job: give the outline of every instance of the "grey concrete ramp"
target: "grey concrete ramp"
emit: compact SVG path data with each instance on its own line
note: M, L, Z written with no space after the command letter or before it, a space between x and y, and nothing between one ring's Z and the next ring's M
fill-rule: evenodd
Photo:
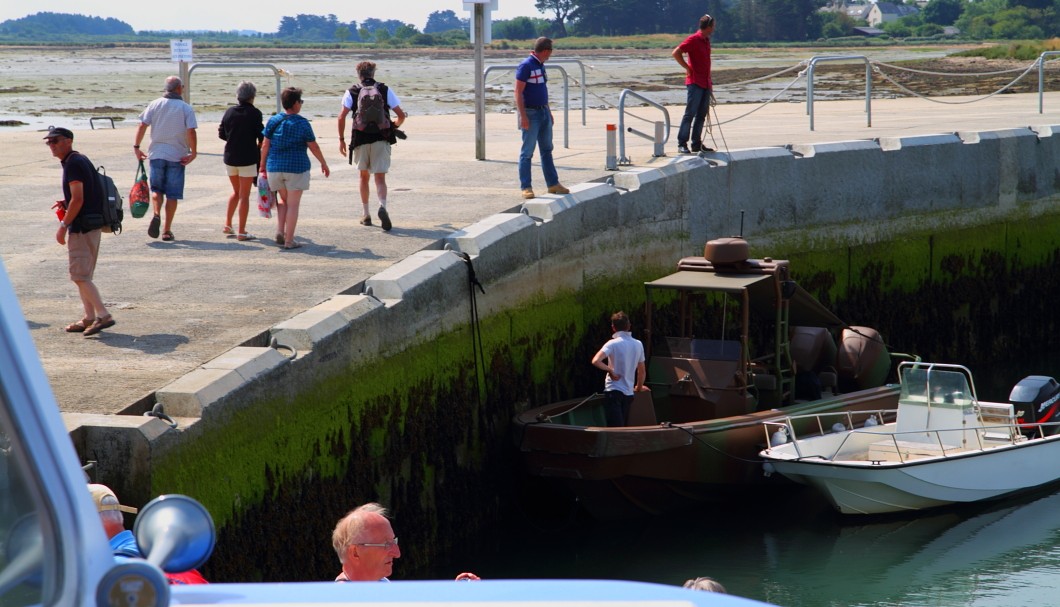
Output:
M388 178L392 232L358 225L357 173L338 154L334 120L315 120L313 125L334 173L324 180L314 160L313 184L303 199L297 234L306 247L287 253L274 244L275 221L260 218L253 207L248 229L260 239L241 243L220 233L229 186L221 160L222 141L215 138L216 124L201 124L199 158L189 167L186 194L174 223L175 243L164 243L146 236L147 220L127 217L123 235L104 235L96 281L118 324L93 338L64 333L61 327L80 318L81 309L74 285L68 280L65 249L55 242L56 220L49 207L60 195L60 167L36 132L0 133L0 184L8 197L0 207L0 255L17 291L62 411L106 415L152 402L155 393L195 371L200 376L231 375L236 382L247 369L265 370L283 361L250 356L244 361L214 360L238 346L266 346L268 329L282 323L292 340L314 340L294 318L338 294L359 295L365 282L419 251L442 248L447 236L499 213L518 213L522 205L516 173L519 136L510 113L488 116L486 161L475 161L473 116L412 116L405 126L410 138L395 147L393 169ZM864 101L816 102L815 131L810 131L804 103L776 104L729 124L724 120L747 113L751 106L720 105L711 145L721 150L749 150L786 145L826 166L833 147L807 148L818 143L934 135L968 139L971 133L1060 123L1060 111L1037 114L1037 95L1007 95L964 106L942 105L914 99L873 101L873 127L865 127ZM588 127L571 122L571 148L564 149L558 124L556 157L562 181L578 195L596 195L592 181L615 175L605 170L605 124L618 122L615 111L589 111ZM131 185L136 165L132 153L133 125L120 123L118 128L76 132L75 147L106 168L124 191ZM651 143L629 135L626 153L635 162L622 173L675 163L675 141L666 145L669 157L651 158ZM469 231L487 247L489 230L516 231L526 221L507 216ZM529 205L530 215L554 214L565 207L562 197L544 195ZM632 176L616 179L616 186L648 187ZM200 403L185 402L180 415L197 415ZM533 169L536 191L545 192L539 168ZM1045 102L1060 109L1060 94L1052 93ZM858 188L856 177L835 187ZM671 116L679 116L683 108L670 108ZM866 150L866 162L880 153Z

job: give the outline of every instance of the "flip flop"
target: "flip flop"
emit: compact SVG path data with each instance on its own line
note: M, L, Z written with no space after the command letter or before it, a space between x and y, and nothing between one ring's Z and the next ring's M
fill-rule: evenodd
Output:
M224 234L231 235L235 233L233 228L229 225L225 225L222 229L222 233Z
M176 238L174 236L171 231L167 231L162 234L162 240L167 242L172 241Z
M249 241L254 240L257 238L253 235L248 233L237 234L237 241Z
M284 235L281 233L277 233L275 237L275 240L276 244L280 245L284 245L285 243Z
M84 336L87 337L97 334L103 330L113 326L117 323L109 313L107 316L98 318L93 322L93 324L84 331Z
M72 333L78 333L86 331L94 322L94 319L84 318L76 322L69 324L64 328L65 332Z
M149 237L154 238L158 238L161 220L159 215L154 215L151 220L148 229L148 233Z
M293 242L293 243L283 246L285 250L289 250L301 248L303 246L301 243L297 242Z

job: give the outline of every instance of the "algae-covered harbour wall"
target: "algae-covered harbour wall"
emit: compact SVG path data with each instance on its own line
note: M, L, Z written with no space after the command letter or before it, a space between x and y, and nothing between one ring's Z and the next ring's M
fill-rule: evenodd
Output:
M188 493L206 504L220 527L220 543L205 571L217 581L327 579L339 569L330 545L331 526L351 506L378 499L393 509L404 552L396 577L424 575L434 557L506 516L517 500L517 460L507 428L512 414L526 407L591 392L601 379L586 363L608 334L608 314L619 307L639 316L644 281L671 270L680 256L701 254L705 239L737 232L741 210L754 254L791 258L795 278L850 321L879 328L896 349L973 365L1006 348L1055 348L1057 313L1049 303L1059 290L1052 272L1060 247L1060 214L1055 209L1060 179L1060 136L1045 128L744 150L615 174L613 184L581 183L570 196L538 198L525 204L525 212L493 215L379 274L353 293L339 296L271 329L277 348L262 342L237 348L157 392L156 400L182 424L174 431L155 418L80 419L71 433L82 455L101 461L98 478L138 502L162 492ZM484 292L472 289L469 266L457 253L466 253Z

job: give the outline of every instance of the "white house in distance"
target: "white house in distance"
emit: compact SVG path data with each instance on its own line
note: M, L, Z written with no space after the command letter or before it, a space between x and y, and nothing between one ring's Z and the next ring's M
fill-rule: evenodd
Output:
M889 2L875 2L870 8L865 19L870 26L875 27L879 27L882 23L894 21L902 17L918 13L919 9L916 6L903 4L896 4Z

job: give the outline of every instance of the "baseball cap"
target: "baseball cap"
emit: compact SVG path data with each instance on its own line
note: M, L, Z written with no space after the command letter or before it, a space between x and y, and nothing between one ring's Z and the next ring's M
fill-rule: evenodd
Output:
M49 139L55 137L63 137L71 139L75 138L72 131L63 127L51 127L47 134L43 139Z
M88 486L98 512L117 510L124 512L133 514L137 513L137 508L121 505L113 491L107 486L100 484L89 484ZM113 503L104 504L103 500L108 497L113 498Z

